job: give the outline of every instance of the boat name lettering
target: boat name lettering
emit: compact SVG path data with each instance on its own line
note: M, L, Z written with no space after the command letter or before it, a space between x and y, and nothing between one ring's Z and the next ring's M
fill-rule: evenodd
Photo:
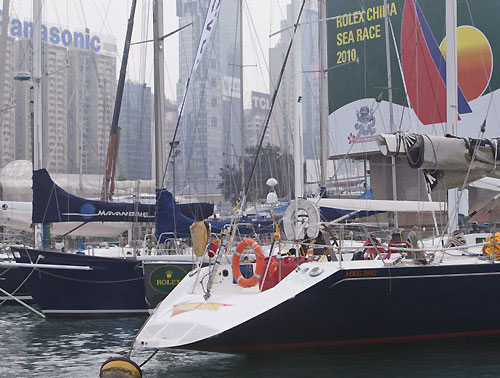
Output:
M377 270L348 270L350 271L346 271L346 273L345 277L348 278L367 277L375 277L377 274Z
M147 212L140 212L136 213L135 211L112 211L100 210L97 212L97 216L115 216L132 217L138 215L136 216L143 217L153 217Z

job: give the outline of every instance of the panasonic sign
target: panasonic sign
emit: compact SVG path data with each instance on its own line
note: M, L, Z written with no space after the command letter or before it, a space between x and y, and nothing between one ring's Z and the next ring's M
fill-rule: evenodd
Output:
M98 53L101 49L101 40L97 35L91 36L89 28L86 28L84 32L75 32L55 26L42 25L42 40L55 45L62 45L68 48L75 48ZM16 38L24 38L31 39L33 31L33 22L22 21L15 18L10 19L9 35ZM0 10L0 28L2 23L1 17L4 11Z

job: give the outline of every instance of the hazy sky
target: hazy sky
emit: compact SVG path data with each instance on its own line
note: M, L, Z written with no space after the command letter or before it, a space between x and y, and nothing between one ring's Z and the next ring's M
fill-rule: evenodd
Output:
M92 34L104 34L116 38L117 46L117 73L120 64L128 18L130 13L131 0L43 0L43 22L61 25L72 31L89 28ZM245 97L248 102L248 92L252 90L267 91L268 85L268 72L266 66L268 58L268 49L278 41L279 37L269 38L270 31L278 30L280 21L286 12L286 5L291 0L244 0L244 64L252 65L257 64L257 68L245 68ZM175 98L175 88L178 76L178 36L167 38L165 46L166 70L166 96L171 99ZM128 78L134 81L139 81L141 77L141 70L147 82L152 84L152 44L150 43L147 50L147 61L146 68L141 68L140 49L139 45L131 46L130 61L128 72ZM32 0L11 0L10 12L13 17L23 20L32 19ZM179 27L179 22L175 10L175 0L164 0L164 29L166 33ZM145 29L143 20L146 7L153 0L138 0L132 41L141 41L141 32ZM251 17L257 33L257 39L250 22ZM151 39L151 30L149 26L148 39ZM147 25L152 24L151 16ZM264 56L260 53L262 48Z

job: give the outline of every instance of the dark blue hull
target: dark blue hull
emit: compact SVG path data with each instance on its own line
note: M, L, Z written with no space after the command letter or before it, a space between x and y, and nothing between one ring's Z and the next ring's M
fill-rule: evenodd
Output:
M12 248L17 262L28 263L33 263L37 262L45 264L81 266L90 266L93 270L87 271L56 269L37 269L31 274L33 268L18 268L23 277L28 277L27 284L34 300L42 309L46 316L116 316L147 315L148 311L145 301L141 261L132 260L98 257L20 248Z
M26 283L23 283L23 277L19 271L15 268L5 268L0 270L0 288L19 299L25 302L31 302L32 300L31 294ZM5 304L19 304L16 301L4 293L0 291L0 303L5 302Z
M308 347L446 337L500 333L500 302L497 296L500 291L500 264L472 264L470 265L394 267L378 269L343 270L336 273L293 298L258 316L236 327L214 337L185 346L192 349L217 350L221 351L272 348Z

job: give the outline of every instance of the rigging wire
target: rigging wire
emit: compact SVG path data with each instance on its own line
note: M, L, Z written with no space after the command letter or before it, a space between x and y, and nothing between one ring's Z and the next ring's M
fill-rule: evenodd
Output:
M250 173L250 176L248 177L246 186L243 192L242 207L244 207L253 174L254 174L259 155L262 148L263 143L270 119L281 83L292 47L294 39L295 38L291 38L284 60L278 79L275 91L272 98L270 108L266 117L265 125L261 134L260 141L258 146ZM306 1L307 0L303 0L293 31L293 35L295 36L302 14Z

